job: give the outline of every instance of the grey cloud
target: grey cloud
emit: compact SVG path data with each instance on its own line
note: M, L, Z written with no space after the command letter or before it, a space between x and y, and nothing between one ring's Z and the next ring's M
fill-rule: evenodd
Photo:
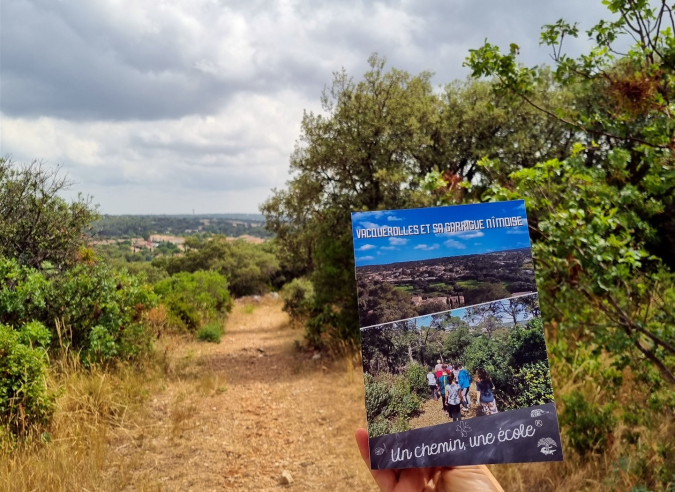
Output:
M461 64L469 48L479 46L486 37L505 46L512 41L520 43L526 63L546 61L547 52L538 48L539 25L576 12L590 18L604 9L601 4L589 6L587 0L564 2L526 0L498 2L468 1L376 2L372 1L314 2L287 7L274 1L203 3L186 3L183 9L162 9L160 4L114 4L87 2L58 2L51 0L18 0L2 3L3 112L10 115L43 116L89 120L160 119L195 114L215 114L234 94L246 91L272 93L287 87L316 98L323 85L330 82L331 72L344 66L357 77L366 69L366 57L375 51L389 57L391 65L416 72L429 68L437 73L436 81L443 84L466 74Z
M211 211L253 211L269 194L269 188L282 186L287 178L288 157L298 136L303 109L318 110L321 90L343 66L357 80L367 68L367 58L373 51L387 57L389 66L417 73L425 69L435 72L434 84L443 84L468 75L462 63L470 48L480 47L484 40L506 47L512 41L520 45L524 64L547 63L549 50L538 46L540 26L563 17L571 21L584 19L583 29L606 14L600 1L495 0L289 0L198 0L168 3L109 0L75 2L51 0L13 0L0 3L3 25L0 34L1 92L3 127L0 154L11 153L20 160L42 158L65 167L79 183L79 189L99 196L106 212L136 212L169 212L194 206ZM581 40L568 45L573 52L582 49L586 42Z
M260 80L237 71L219 67L217 76L199 68L204 59L207 43L200 43L201 52L191 52L190 44L199 42L197 33L181 33L179 25L160 25L156 32L147 33L125 28L123 23L105 22L105 10L95 10L93 2L34 2L18 0L3 3L2 57L3 81L2 88L3 112L10 115L37 116L49 115L67 119L106 120L174 118L192 114L215 114L228 98L239 92L265 90ZM217 32L208 33L217 42Z

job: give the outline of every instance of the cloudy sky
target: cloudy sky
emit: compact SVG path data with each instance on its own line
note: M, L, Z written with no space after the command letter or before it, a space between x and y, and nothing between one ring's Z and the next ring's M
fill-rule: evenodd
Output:
M288 178L288 158L299 135L302 110L318 111L321 90L342 67L358 78L366 69L368 56L375 51L387 57L388 65L413 72L433 70L437 85L468 75L462 64L469 48L480 46L485 39L503 46L518 42L525 64L547 62L548 50L538 47L539 26L563 18L580 21L584 29L605 14L600 0L405 0L395 1L343 0L237 0L11 0L0 3L0 99L0 154L21 162L37 159L62 167L76 183L74 190L93 195L104 213L188 213L255 212L273 187L281 187ZM572 51L581 49L582 44L570 45Z

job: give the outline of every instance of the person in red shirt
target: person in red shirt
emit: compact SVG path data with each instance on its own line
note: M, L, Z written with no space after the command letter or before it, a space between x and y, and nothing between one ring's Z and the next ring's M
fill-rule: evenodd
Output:
M435 373L435 375L437 379L441 377L443 370L442 364L440 360L437 360L437 363L434 369Z

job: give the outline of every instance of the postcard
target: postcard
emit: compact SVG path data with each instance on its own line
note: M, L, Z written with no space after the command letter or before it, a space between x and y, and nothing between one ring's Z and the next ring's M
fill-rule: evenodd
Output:
M525 205L522 200L442 207L352 213L352 219L371 467L377 469L550 461L561 461L563 456L533 264Z

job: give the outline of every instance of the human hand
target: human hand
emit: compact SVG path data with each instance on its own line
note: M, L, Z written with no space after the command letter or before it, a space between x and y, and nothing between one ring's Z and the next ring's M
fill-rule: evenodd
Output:
M391 469L385 470L371 470L371 474L382 492L505 492L484 464L479 466L415 468L395 470ZM366 429L359 428L355 431L355 436L360 453L366 465L370 468L368 437Z

